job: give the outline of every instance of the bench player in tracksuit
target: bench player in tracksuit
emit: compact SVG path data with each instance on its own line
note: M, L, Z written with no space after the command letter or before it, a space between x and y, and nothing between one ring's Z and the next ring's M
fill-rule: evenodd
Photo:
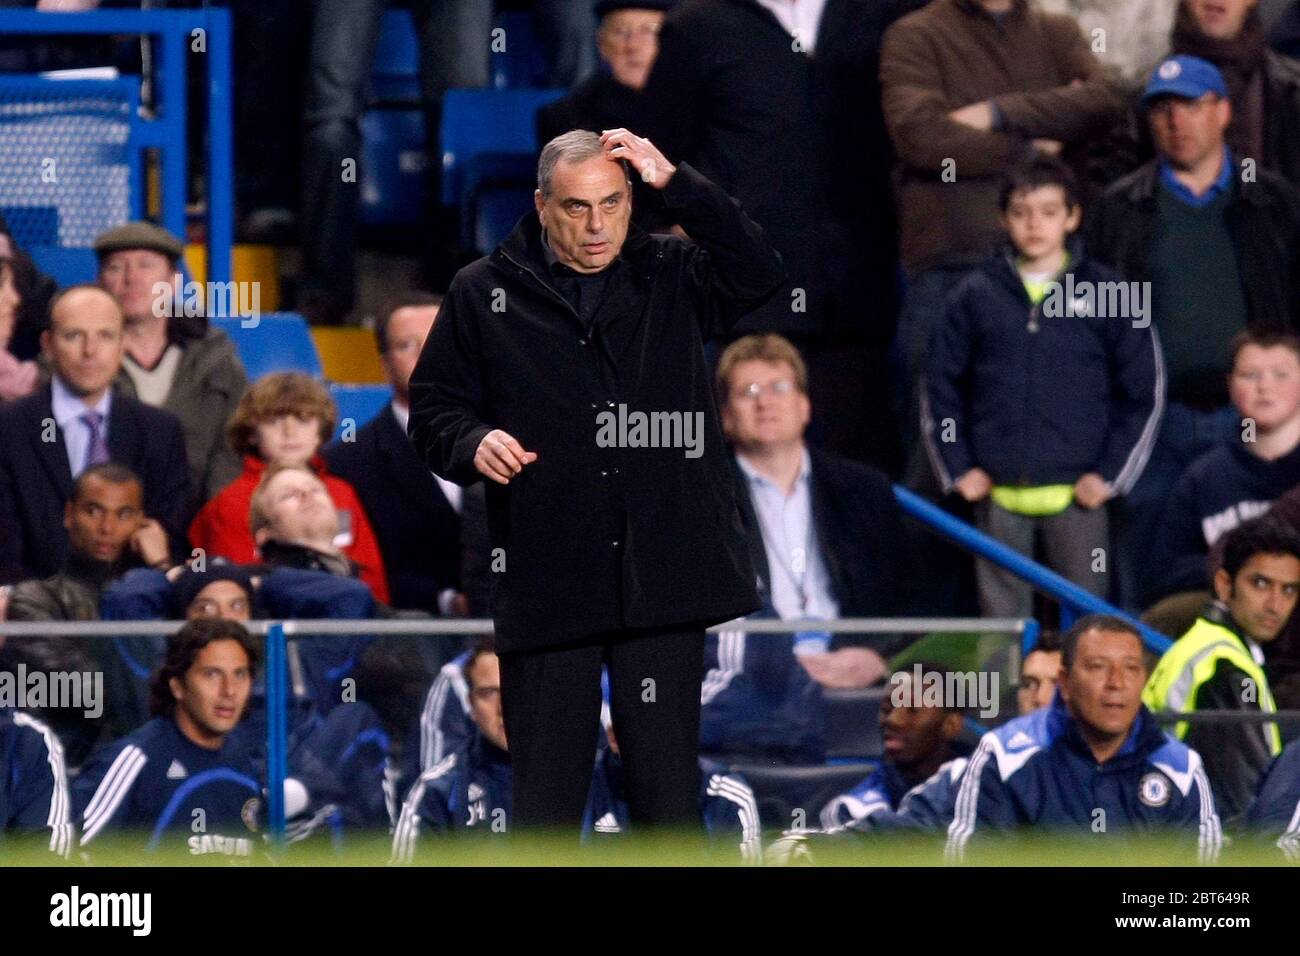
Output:
M403 763L402 786L408 789L421 774L431 769L450 755L465 748L472 736L473 723L470 717L470 700L465 668L474 650L465 651L442 666L426 694L414 740L403 751L410 756Z
M148 849L185 846L192 855L250 856L260 841L262 787L253 757L231 736L249 701L257 657L252 639L240 623L218 619L189 621L168 643L164 661L151 686L151 711L157 716L136 731L104 748L85 766L75 782L73 794L83 850L113 834L129 833L145 840Z
M1269 770L1247 816L1248 830L1258 835L1268 837L1292 862L1300 862L1300 740L1288 745Z
M71 820L70 797L62 747L55 733L40 721L21 711L0 707L0 848L9 838L17 841L38 840L59 856L69 855L74 834Z
M397 811L388 756L388 739L372 706L354 699L344 705L344 681L355 674L358 659L373 638L363 635L309 635L288 643L294 695L290 718L289 767L291 775L305 784L313 798L308 814L289 823L285 836L291 844L319 830L339 840L350 827L391 829ZM171 578L154 569L135 569L111 585L101 600L101 614L107 620L145 620L217 616L245 622L255 616L279 619L369 620L377 607L368 586L359 580L315 570L280 567L265 570L213 560L201 571L189 566ZM266 741L265 689L255 682L247 714L233 733L262 765Z
M1082 617L1063 637L1062 676L1052 704L986 734L971 758L958 791L954 818L948 830L947 853L959 860L973 838L1035 826L1060 833L1121 839L1130 834L1181 833L1195 841L1201 861L1216 858L1223 840L1210 786L1198 753L1162 731L1140 701L1147 670L1140 636L1128 622L1103 614Z
M915 686L915 669L904 669L892 674L880 706L879 719L885 757L876 771L853 788L829 801L820 812L821 827L828 832L846 829L866 832L900 827L932 831L948 826L957 782L965 765L959 740L962 730L962 713L951 700L929 705L923 701L923 687ZM922 682L936 680L947 687L946 670L937 664L921 663Z

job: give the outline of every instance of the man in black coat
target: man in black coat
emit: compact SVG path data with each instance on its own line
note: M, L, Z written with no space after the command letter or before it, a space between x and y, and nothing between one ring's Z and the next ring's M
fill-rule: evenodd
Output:
M381 355L393 396L392 404L356 433L355 440L336 442L323 452L330 472L353 485L372 524L388 574L392 608L421 610L445 616L464 616L468 609L461 585L461 523L465 496L481 493L481 488L465 489L435 476L416 452L406 432L410 404L409 378L441 306L442 297L431 293L408 293L394 300L375 328Z
M814 408L837 412L814 418L813 432L825 446L891 471L900 458L886 356L894 330L898 290L896 220L890 181L893 156L881 109L878 70L881 35L894 19L919 5L922 0L827 0L816 20L800 11L808 5L747 0L688 0L675 6L664 19L655 65L640 97L643 131L675 162L687 161L737 199L766 231L785 261L790 278L786 286L740 323L739 331L778 331L796 341L810 367Z
M506 726L516 773L514 814L519 825L579 826L592 773L601 700L600 666L608 665L613 715L626 761L632 818L640 823L698 825L698 740L705 626L754 611L759 605L701 339L720 333L778 288L785 278L780 258L738 204L688 165L673 166L651 142L620 128L600 135L576 130L547 143L540 157L535 207L494 253L458 272L411 380L411 437L434 471L463 485L488 477L488 516L497 582L495 618ZM656 188L694 242L629 230L631 186L627 166Z
M74 478L91 465L111 462L128 466L143 482L145 514L163 525L176 557L185 554L186 528L193 511L192 484L180 422L172 415L113 391L111 384L121 366L123 351L123 316L112 296L95 286L71 286L52 299L50 328L41 334L42 348L53 372L50 382L31 395L0 408L0 574L0 582L49 577L61 569L69 554L69 539L64 524L65 505L71 496Z

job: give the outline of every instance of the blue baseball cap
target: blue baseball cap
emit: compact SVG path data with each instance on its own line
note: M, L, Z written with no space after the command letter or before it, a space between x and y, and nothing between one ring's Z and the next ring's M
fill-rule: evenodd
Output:
M1206 93L1213 92L1226 99L1228 95L1227 87L1220 71L1211 63L1198 57L1187 55L1177 55L1166 58L1154 69L1141 98L1141 103L1144 107L1154 98L1162 96L1174 96L1185 99L1197 99Z

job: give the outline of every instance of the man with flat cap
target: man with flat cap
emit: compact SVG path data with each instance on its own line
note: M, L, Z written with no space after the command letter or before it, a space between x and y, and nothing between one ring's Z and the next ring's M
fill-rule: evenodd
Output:
M730 197L687 164L672 165L651 142L621 127L601 134L575 130L551 140L541 151L535 207L494 252L457 273L411 379L410 436L434 472L463 485L485 478L496 592L495 619L504 718L514 771L513 820L517 827L556 827L577 834L597 753L603 664L608 671L613 722L618 727L634 826L698 826L698 746L705 627L749 613L760 606L702 346L770 296L785 280L783 264L761 230ZM631 174L655 188L692 240L646 233L631 224Z
M180 263L184 247L176 237L154 224L137 220L111 229L97 237L93 246L99 262L98 283L119 303L125 317L123 363L114 385L121 393L173 413L181 422L198 505L204 502L240 474L241 462L225 440L224 428L249 383L233 344L225 332L209 325L204 315L186 315L180 299L184 284Z

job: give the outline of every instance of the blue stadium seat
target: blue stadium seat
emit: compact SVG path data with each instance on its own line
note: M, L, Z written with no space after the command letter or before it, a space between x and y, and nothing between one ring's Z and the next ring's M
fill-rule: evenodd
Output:
M497 89L537 87L546 85L548 77L544 54L540 43L535 34L532 15L523 11L503 11L496 16L494 26L504 32L493 36L493 47L491 55L491 85ZM497 49L501 44L495 42L498 37L504 42L504 49Z
M323 378L322 365L307 324L301 314L287 313L265 313L252 327L244 327L245 320L238 317L218 317L210 319L214 326L223 330L231 337L251 383L269 372L286 371L300 371L318 378Z
M537 150L535 119L538 108L564 95L563 89L523 90L480 90L460 89L447 92L444 102L441 131L443 173L441 202L445 205L459 207L463 244L486 251L492 247L481 245L478 224L482 196L502 189L517 196L520 192L530 192L534 186ZM491 200L488 214L492 219L484 228L491 234L499 233L501 220L513 220L508 210L525 211L507 196Z
M538 145L536 141L535 116L540 107L565 95L564 89L495 90L485 89L452 89L445 94L441 127L442 162L443 166L442 202L448 206L461 204L484 179L517 175L520 168L533 172Z
M371 74L371 97L376 100L418 103L420 98L418 63L419 51L410 9L390 9L384 13Z
M473 226L473 247L484 254L490 253L508 235L520 218L533 208L533 185L516 188L491 188L481 191L477 198L475 220Z
M336 404L338 412L336 428L332 440L337 441L342 439L346 422L351 421L354 429L359 429L376 417L392 401L392 391L388 385L351 385L329 384L329 391Z
M95 280L98 270L97 260L93 249L88 247L74 247L30 245L23 247L41 271L51 276L61 287Z
M360 181L361 188L360 221L366 225L415 225L421 221L421 198L424 194L425 170L427 161L423 111L416 109L372 109L363 114L361 124L363 141Z

